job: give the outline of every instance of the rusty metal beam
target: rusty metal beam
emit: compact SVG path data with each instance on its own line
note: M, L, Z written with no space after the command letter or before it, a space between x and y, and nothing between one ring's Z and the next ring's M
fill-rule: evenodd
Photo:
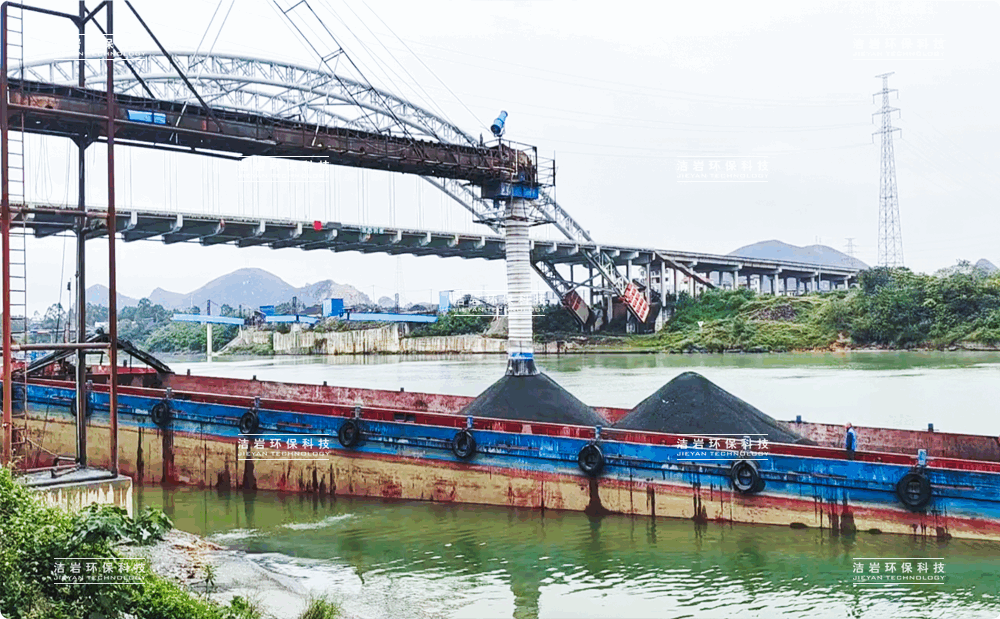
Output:
M64 343L57 343L52 343L16 344L12 344L12 349L16 351L49 350L80 350L84 351L91 350L101 350L109 348L110 343L92 343L88 342Z
M226 128L225 135L212 130L205 110L164 101L121 95L116 115L116 138L173 149L186 148L199 153L205 150L242 157L257 156L286 157L346 166L458 179L480 184L516 180L522 172L530 183L536 176L534 163L527 154L505 145L485 147L415 141L401 136L383 135L351 129L320 126L281 120L255 114L217 111L215 116ZM98 123L106 123L106 94L95 91L33 82L9 81L10 110L25 113L27 132L75 138ZM165 124L128 121L126 108L165 114Z
M86 467L88 462L87 449L87 395L86 384L87 378L86 349L78 348L75 381L77 462L82 467ZM77 244L76 262L77 266L77 344L85 344L87 339L86 328L87 314L86 291L86 258L87 218L82 217L77 220L76 232ZM79 137L73 141L77 144L78 160L78 210L86 211L86 163L85 152L89 141ZM85 52L86 24L88 16L85 0L80 0L79 9L81 20L79 24L78 79L78 87L85 87Z
M107 215L106 211L93 211L53 207L35 207L11 205L10 212L17 214L43 214L64 215L68 217L85 217L89 219L106 219Z
M107 77L106 108L107 127L106 131L107 149L108 214L107 219L108 236L109 302L109 396L111 476L117 478L119 470L118 437L118 412L117 408L118 380L117 356L118 350L117 323L116 244L115 175L114 143L116 128L116 105L113 80L114 72L114 52L110 47L107 51ZM107 21L107 37L113 41L113 0L108 0L105 9ZM146 26L129 2L125 0L145 28Z

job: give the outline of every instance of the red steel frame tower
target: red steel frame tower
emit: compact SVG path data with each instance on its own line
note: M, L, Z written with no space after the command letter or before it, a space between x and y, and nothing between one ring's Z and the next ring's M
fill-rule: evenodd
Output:
M77 445L76 466L86 467L86 351L107 348L110 362L109 390L110 420L110 471L112 478L118 475L118 429L117 406L118 384L117 355L116 228L114 159L115 118L113 20L113 0L104 0L92 11L87 10L85 2L80 0L78 15L7 1L0 5L0 149L0 185L2 189L0 200L0 240L2 244L2 346L3 350L2 443L0 463L8 467L12 460L13 410L13 352L19 351L69 349L78 351L76 383L77 399ZM31 96L22 80L9 80L8 36L9 12L12 7L26 12L67 19L77 27L79 38L79 87L84 88L84 59L86 26L91 20L106 38L107 59L106 122L108 205L106 214L99 215L105 220L109 246L109 337L107 343L87 343L86 336L85 240L88 219L95 215L86 211L84 152L93 139L82 134L75 139L79 149L78 210L59 210L64 214L78 217L78 254L77 343L14 344L11 317L10 229L13 218L20 216L22 225L35 210L25 204L11 204L10 193L9 142L12 118L24 113L23 98ZM103 9L107 26L102 30L96 18ZM19 89L21 97L15 102L10 95Z

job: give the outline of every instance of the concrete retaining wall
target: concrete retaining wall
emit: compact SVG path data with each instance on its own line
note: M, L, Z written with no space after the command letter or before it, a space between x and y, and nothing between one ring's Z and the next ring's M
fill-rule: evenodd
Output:
M456 336L439 336L412 338L405 338L400 343L401 352L416 353L433 353L437 352L460 353L506 353L506 340L502 339L488 338L478 335L458 335Z
M340 332L317 333L309 331L296 331L286 334L276 333L258 333L257 335L273 335L272 347L276 354L323 354L327 355L385 353L409 353L502 354L506 352L506 339L490 338L479 335L467 335L416 337L405 337L405 326L392 324L380 328ZM564 342L552 342L545 344L536 344L536 351L540 354L556 354L567 352L572 346Z
M120 475L116 478L75 480L67 479L55 485L42 486L32 485L30 480L28 484L42 504L53 507L58 507L70 512L78 512L91 504L114 505L125 509L129 516L133 516L133 483L130 477ZM41 476L37 476L38 482L46 482Z

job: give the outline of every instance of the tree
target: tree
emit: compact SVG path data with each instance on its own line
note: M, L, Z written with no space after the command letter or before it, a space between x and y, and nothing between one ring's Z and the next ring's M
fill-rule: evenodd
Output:
M61 304L57 304L50 305L39 323L39 327L45 329L56 330L66 325L67 315Z

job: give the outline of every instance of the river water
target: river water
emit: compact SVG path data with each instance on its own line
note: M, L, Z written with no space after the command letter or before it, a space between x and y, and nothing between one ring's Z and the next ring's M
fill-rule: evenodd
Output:
M831 537L828 532L745 525L698 525L687 521L422 503L338 498L334 500L259 492L255 496L206 490L145 488L137 497L138 503L162 506L180 528L238 548L266 568L299 580L310 591L333 595L351 616L374 619L402 617L478 618L639 617L925 618L996 618L1000 613L1000 544L962 540L922 541L907 537L861 533L851 538ZM576 396L593 405L631 407L682 371L695 370L777 418L923 429L931 421L941 431L1000 434L1000 353L849 353L790 355L589 355L542 358L545 371ZM212 362L173 359L172 369L198 374L417 391L477 395L503 373L503 357L373 357L277 358ZM928 576L920 583L857 582L856 568L871 579L873 562L900 573L909 562L915 574L925 562Z

